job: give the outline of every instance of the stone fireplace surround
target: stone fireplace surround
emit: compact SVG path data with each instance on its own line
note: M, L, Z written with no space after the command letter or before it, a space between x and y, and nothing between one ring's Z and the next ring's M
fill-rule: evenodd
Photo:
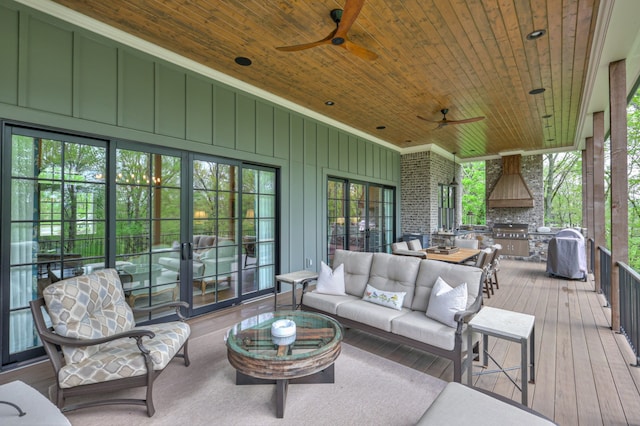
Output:
M400 196L401 222L400 236L407 234L430 234L431 244L453 244L453 235L439 235L437 231L438 225L438 184L450 182L454 174L454 160L446 158L433 151L424 151L401 155L401 192ZM493 223L529 223L529 234L530 256L522 260L546 261L547 243L559 229L553 229L547 233L537 233L537 228L544 225L543 159L541 154L521 157L521 173L534 198L534 208L491 208L486 211L487 223L485 227L467 231L459 231L462 237L479 239L481 247L493 244L492 229ZM486 174L485 200L488 196L502 173L502 159L485 160ZM462 223L461 197L458 195L457 208L457 222ZM461 182L460 166L456 163L456 181Z

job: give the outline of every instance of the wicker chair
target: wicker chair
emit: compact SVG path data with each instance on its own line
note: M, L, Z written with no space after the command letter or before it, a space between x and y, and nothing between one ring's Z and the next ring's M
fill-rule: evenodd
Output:
M93 406L112 404L146 405L148 417L152 417L155 411L152 398L153 382L174 357L184 357L185 366L189 366L188 345L190 329L180 311L181 307L188 308L186 302L171 302L149 308L132 310L126 300L118 274L115 269L106 269L91 274L79 276L53 283L44 289L43 297L30 302L36 328L55 373L57 392L55 403L63 412ZM72 405L66 405L66 398L93 394L100 397L103 393L134 387L146 387L146 397L141 399L101 399L86 401ZM172 321L139 327L135 326L134 313L150 313L159 309L174 309L181 321ZM43 307L48 312L52 326L48 327L43 312Z

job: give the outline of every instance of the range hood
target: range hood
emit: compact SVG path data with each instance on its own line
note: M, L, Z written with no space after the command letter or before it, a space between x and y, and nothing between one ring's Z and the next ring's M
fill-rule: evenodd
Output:
M523 178L520 172L520 165L521 155L510 155L502 158L502 174L498 180L487 201L488 208L522 207L529 208L534 206L534 199Z

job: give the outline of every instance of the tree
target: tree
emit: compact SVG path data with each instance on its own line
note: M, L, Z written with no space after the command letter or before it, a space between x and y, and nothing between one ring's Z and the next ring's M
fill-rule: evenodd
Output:
M545 224L551 226L578 226L582 221L581 198L582 194L581 190L582 184L581 157L578 151L571 151L562 153L545 154L543 158L544 166L544 216Z
M462 163L462 185L463 189L462 198L462 208L463 222L469 222L472 217L475 224L483 224L486 222L485 181L485 161L479 162Z

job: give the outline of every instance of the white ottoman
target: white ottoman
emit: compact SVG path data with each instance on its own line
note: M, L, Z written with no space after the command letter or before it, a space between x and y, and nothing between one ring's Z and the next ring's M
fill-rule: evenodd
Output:
M500 400L456 382L450 382L418 421L417 425L478 426L515 425L554 425L554 423L545 418L541 417L525 407L521 408Z
M0 404L0 424L4 426L22 425L35 426L41 425L45 426L55 426L59 425L72 426L68 420L55 405L39 392L31 387L20 381L14 381L0 386L0 401L6 401L18 405L26 414L20 418L18 411L12 406L5 404Z

